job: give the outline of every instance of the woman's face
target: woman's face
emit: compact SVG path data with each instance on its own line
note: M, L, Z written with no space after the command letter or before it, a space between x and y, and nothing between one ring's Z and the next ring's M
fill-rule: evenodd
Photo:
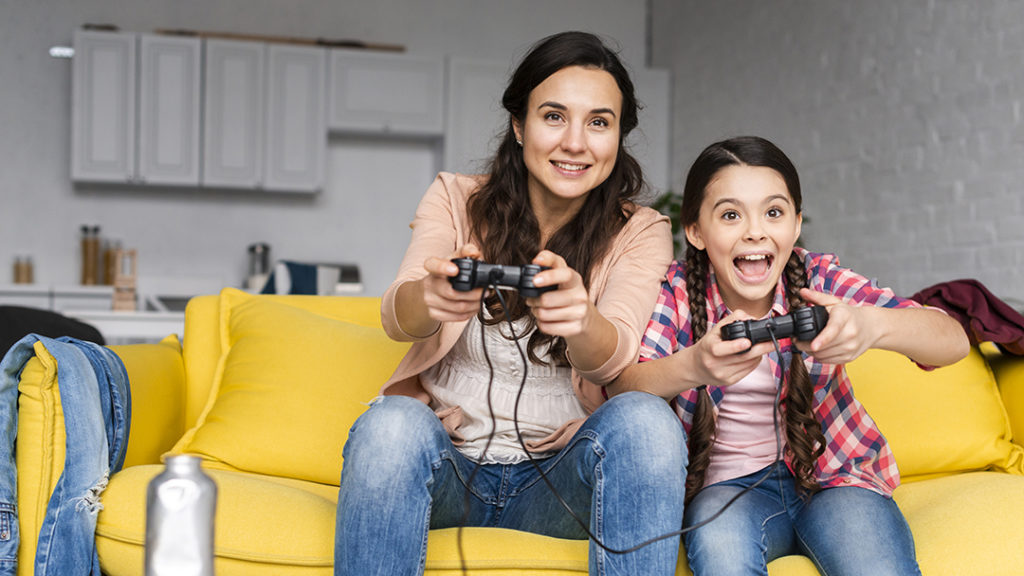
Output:
M582 204L589 192L607 179L616 162L619 144L622 95L612 75L601 69L571 66L554 73L531 91L523 121L513 120L517 139L521 141L524 159L529 175L528 179L531 202L535 209L541 206L575 212Z
M724 301L732 311L742 310L760 319L771 309L776 287L801 230L802 216L798 214L783 177L771 168L740 165L726 167L718 172L706 187L697 222L686 227L687 240L696 248L706 250Z

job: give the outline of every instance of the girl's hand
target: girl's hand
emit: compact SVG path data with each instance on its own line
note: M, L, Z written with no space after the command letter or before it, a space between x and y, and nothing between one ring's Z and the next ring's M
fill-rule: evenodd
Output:
M422 298L431 319L442 322L461 321L472 317L478 312L483 288L478 288L465 292L456 291L451 284L449 278L458 275L458 267L451 260L455 258L469 258L480 259L482 255L479 249L473 244L466 244L445 259L433 257L427 259L423 265L428 275L421 280Z
M542 250L531 263L551 268L542 271L534 277L534 285L538 287L557 286L557 289L544 293L537 297L525 299L536 320L538 329L549 335L571 338L587 332L601 315L590 299L580 274L568 266L562 257L548 250Z
M731 322L752 319L751 316L742 311L736 311L727 316L692 347L696 366L699 372L694 379L700 383L717 386L726 386L734 384L752 372L760 364L763 355L775 350L773 344L765 341L751 347L751 340L744 338L729 341L721 339L721 327Z
M806 288L800 290L800 295L807 303L825 306L829 313L829 319L823 330L809 343L793 340L798 349L811 355L819 362L833 364L844 364L854 360L874 345L878 337L875 329L876 323L871 321L870 317L874 308L853 306L832 295L819 292Z

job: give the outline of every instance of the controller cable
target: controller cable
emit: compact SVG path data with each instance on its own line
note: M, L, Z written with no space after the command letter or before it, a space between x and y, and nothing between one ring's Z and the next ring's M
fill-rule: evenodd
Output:
M782 381L776 389L773 405L773 425L776 441L776 454L772 465L760 478L727 501L716 513L696 524L651 538L627 549L615 549L606 545L592 533L586 524L558 492L526 445L519 427L518 415L519 403L526 383L528 362L511 319L506 313L505 317L509 330L523 363L524 370L520 382L513 409L513 422L519 444L530 462L556 499L596 545L610 554L624 554L636 551L661 540L679 536L707 525L718 518L741 497L763 483L774 470L774 464L782 460L782 439L779 428L778 417L781 401ZM471 492L470 487L481 466L495 434L496 423L491 396L494 372L488 352L484 335L485 330L481 330L481 342L489 371L489 377L487 387L487 403L492 426L482 453L477 460L465 486L463 518L458 527L457 534L457 547L459 551L462 573L467 574L462 538L463 529L468 521ZM782 356L780 346L772 328L769 324L766 328L780 360ZM507 312L507 306L500 289L492 284L487 287L493 289L500 302L503 311ZM481 315L485 307L486 289L480 299ZM697 388L703 389L706 385Z

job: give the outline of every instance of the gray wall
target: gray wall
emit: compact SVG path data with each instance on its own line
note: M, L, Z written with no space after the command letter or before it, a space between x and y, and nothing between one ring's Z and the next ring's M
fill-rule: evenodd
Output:
M15 255L32 254L38 283L74 284L79 274L78 225L91 222L140 251L140 274L156 278L192 276L237 286L245 273L245 247L256 240L272 243L275 257L356 262L362 266L369 294L379 294L390 279L408 239L407 225L417 200L439 166L436 150L426 143L331 140L328 157L328 190L311 197L166 189L72 187L69 178L70 62L47 57L48 46L70 42L73 29L85 22L109 22L137 32L176 27L283 35L345 37L406 45L409 51L514 60L536 38L566 28L588 29L615 37L634 66L645 63L674 70L674 179L679 189L688 164L707 143L735 134L756 133L775 140L795 160L804 182L807 243L812 249L837 252L845 263L906 295L936 282L973 276L1016 306L1024 305L1024 132L1021 103L1024 86L1024 3L1013 0L935 1L745 0L653 0L651 51L647 55L645 0L516 0L379 0L362 2L261 0L42 0L31 2L0 0L0 283L7 282Z
M754 133L775 141L796 163L802 178L805 214L812 220L803 230L809 248L839 253L843 263L907 295L935 283L960 278L976 278L1017 308L1024 306L1024 63L1024 2L1013 0L906 0L902 1L784 0L761 2L738 0L702 1L654 0L653 64L674 70L674 182L681 189L687 167L706 144L731 135Z
M436 144L412 141L331 139L328 151L327 190L314 196L180 189L72 185L69 174L71 61L49 58L48 47L58 44L70 45L74 29L85 23L112 23L127 31L148 32L161 27L289 36L343 38L404 45L410 53L463 56L514 61L538 38L565 29L584 29L617 39L627 60L640 67L645 62L645 0L374 0L340 2L335 0L0 0L0 238L0 284L11 282L15 256L32 255L37 284L77 284L80 272L79 225L100 224L103 234L138 250L139 275L151 285L194 277L201 286L241 285L246 272L246 245L256 241L269 242L274 258L358 263L362 269L367 294L380 294L394 275L409 238L408 226L417 202L439 168L443 168Z

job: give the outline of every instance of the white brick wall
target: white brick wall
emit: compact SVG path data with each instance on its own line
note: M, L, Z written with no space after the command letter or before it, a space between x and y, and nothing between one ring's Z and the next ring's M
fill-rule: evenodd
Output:
M758 2L747 0L654 0L653 64L674 69L674 149L678 160L672 176L680 189L688 166L706 144L732 135L754 133L775 141L797 164L804 188L805 242L813 250L837 252L845 264L906 296L934 283L961 278L976 278L1016 308L1024 308L1024 2L1017 0L903 0L899 1L785 0Z

